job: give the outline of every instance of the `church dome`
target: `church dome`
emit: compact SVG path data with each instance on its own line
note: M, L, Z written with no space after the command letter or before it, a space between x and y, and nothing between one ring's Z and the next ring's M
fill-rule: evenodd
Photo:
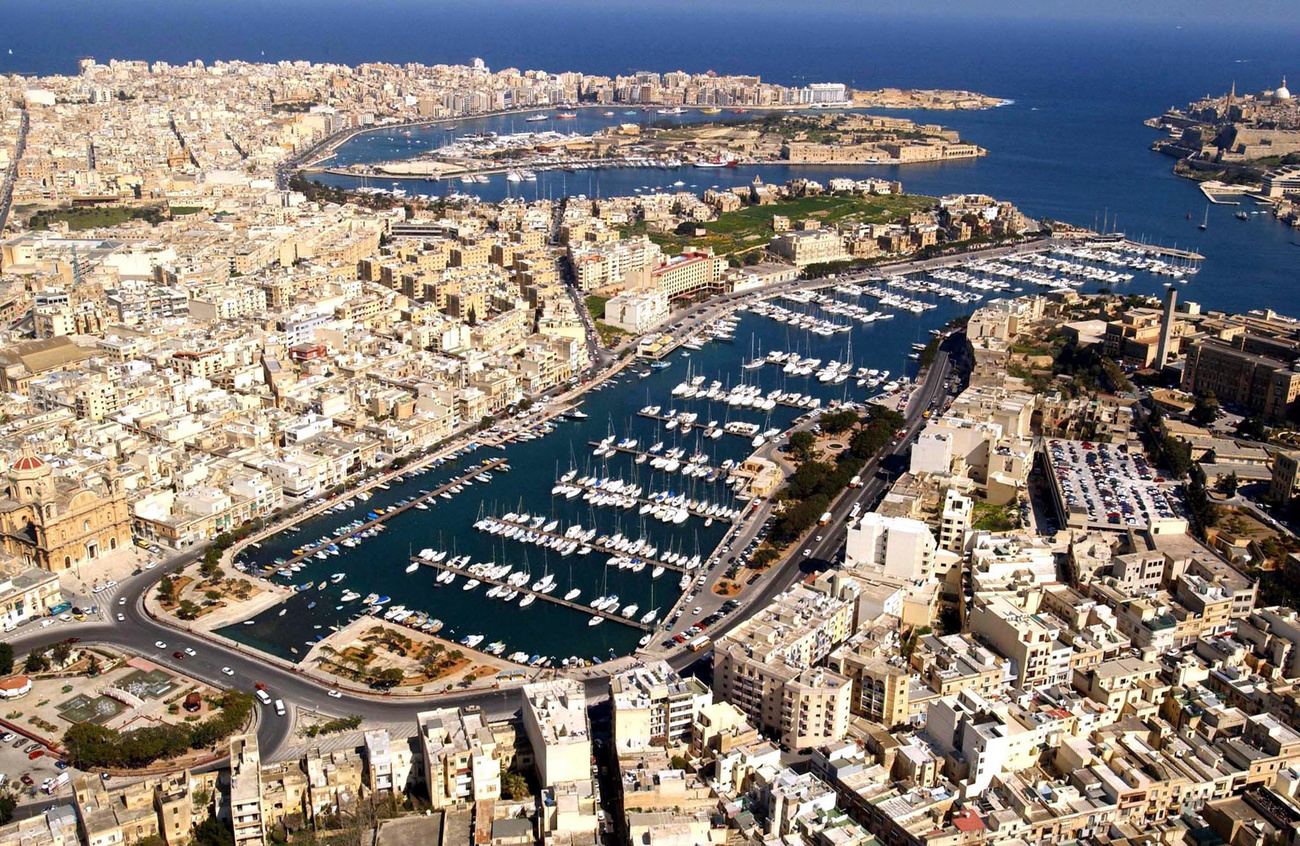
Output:
M29 454L21 457L13 464L11 469L17 471L30 471L39 470L47 466L45 461L36 455Z
M1289 101L1291 98L1291 93L1287 87L1285 77L1283 77L1281 85L1276 89L1274 91L1272 96L1275 101Z

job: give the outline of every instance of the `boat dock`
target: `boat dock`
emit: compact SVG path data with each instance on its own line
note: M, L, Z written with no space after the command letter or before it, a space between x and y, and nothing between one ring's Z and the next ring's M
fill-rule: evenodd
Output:
M525 594L592 616L597 616L638 629L644 632L653 632L656 626L640 623L638 619L626 618L616 613L612 614L607 612L598 610L587 605L535 591L526 585L518 587L509 584L505 581L474 574L465 569L452 567L445 563L428 561L413 557L411 561L443 571L449 571L468 579L476 579L484 585L499 586ZM463 584L457 583L447 586L447 590L463 590ZM513 610L521 610L516 606Z
M640 496L629 496L626 492L608 490L593 484L580 485L576 479L566 484L599 494L605 494L631 500L640 505L646 505L654 507L663 506L670 508L683 508L692 516L702 519L724 520L728 522L735 522L738 516L734 518L729 516L708 513L700 508L691 508L684 504L680 506L674 506L666 502L659 502L652 499ZM741 513L744 509L730 509ZM557 496L562 494L552 494Z
M358 535L398 515L416 507L419 503L428 501L484 472L495 470L505 463L504 457L487 461L470 469L463 475L411 500L403 505L395 506L343 534L336 535L325 542L302 547L302 552L269 567L270 571L294 565L339 542Z
M666 458L662 451L658 453L653 453L633 447L621 446L614 444L606 445L596 441L589 441L588 446L595 448L604 446L606 450L612 449L618 452L635 457L645 456L648 463L656 458ZM680 466L677 472L689 466L696 467L705 471L704 476L696 476L702 479L710 473L718 473L713 482L721 483L725 481L730 471L707 464L694 464L684 457L677 460Z
M1125 240L1124 245L1131 249L1148 253L1165 258L1174 258L1192 261L1202 261L1205 257L1197 252L1170 247L1165 247Z
M684 573L689 571L684 567L641 555L626 553L606 544L602 544L595 540L584 542L578 541L555 532L548 532L541 529L533 529L523 524L492 518L503 525L520 528L538 536L550 540L575 541L581 546L589 546L593 552L597 552L608 555L640 560L648 567L653 568L659 566L677 573ZM427 564L432 562L421 560L421 563Z

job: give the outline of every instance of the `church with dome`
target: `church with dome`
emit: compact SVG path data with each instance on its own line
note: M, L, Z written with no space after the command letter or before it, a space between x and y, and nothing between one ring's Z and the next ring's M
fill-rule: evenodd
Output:
M0 474L0 556L9 557L14 564L58 572L89 562L129 545L131 541L130 513L120 478L110 469L90 477L76 479L56 474L53 466L30 450L24 450Z
M1188 104L1185 109L1171 108L1162 115L1146 121L1151 127L1169 131L1170 136L1155 143L1154 148L1180 158L1203 163L1249 165L1257 160L1278 159L1300 153L1300 103L1288 89L1286 77L1282 76L1279 86L1252 94L1238 94L1235 82L1226 95L1206 97Z

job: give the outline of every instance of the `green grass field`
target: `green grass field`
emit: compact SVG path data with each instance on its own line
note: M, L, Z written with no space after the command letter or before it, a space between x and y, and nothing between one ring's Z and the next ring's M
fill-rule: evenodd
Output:
M717 255L728 255L768 243L773 233L771 223L774 215L788 216L793 224L805 219L815 219L825 226L849 223L882 223L891 221L914 211L932 208L936 202L934 198L916 195L895 195L863 197L820 196L798 198L764 206L748 206L733 212L724 213L715 221L699 224L708 233L701 238L690 234L666 234L652 233L648 237L667 251L679 251L686 246L712 247ZM646 234L643 223L624 231L624 235Z

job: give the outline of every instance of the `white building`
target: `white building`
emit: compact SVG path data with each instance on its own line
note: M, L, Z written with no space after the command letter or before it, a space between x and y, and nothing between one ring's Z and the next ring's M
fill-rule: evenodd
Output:
M692 724L701 710L712 703L712 691L696 678L682 678L665 662L660 661L615 675L610 678L610 691L613 708L614 738L619 754L638 752L657 744L680 745L688 742Z
M591 778L591 740L586 718L585 692L581 682L569 679L558 679L553 681L530 684L523 687L524 697L523 720L525 731L534 752L540 783L545 786Z
M606 302L604 322L634 334L646 333L665 321L669 315L669 301L665 292L658 289L634 290L622 292Z
M924 522L910 518L888 517L872 512L864 515L856 524L850 523L848 527L844 566L849 569L873 569L882 571L883 575L907 582L926 581L933 575L934 557L937 546L932 532Z

